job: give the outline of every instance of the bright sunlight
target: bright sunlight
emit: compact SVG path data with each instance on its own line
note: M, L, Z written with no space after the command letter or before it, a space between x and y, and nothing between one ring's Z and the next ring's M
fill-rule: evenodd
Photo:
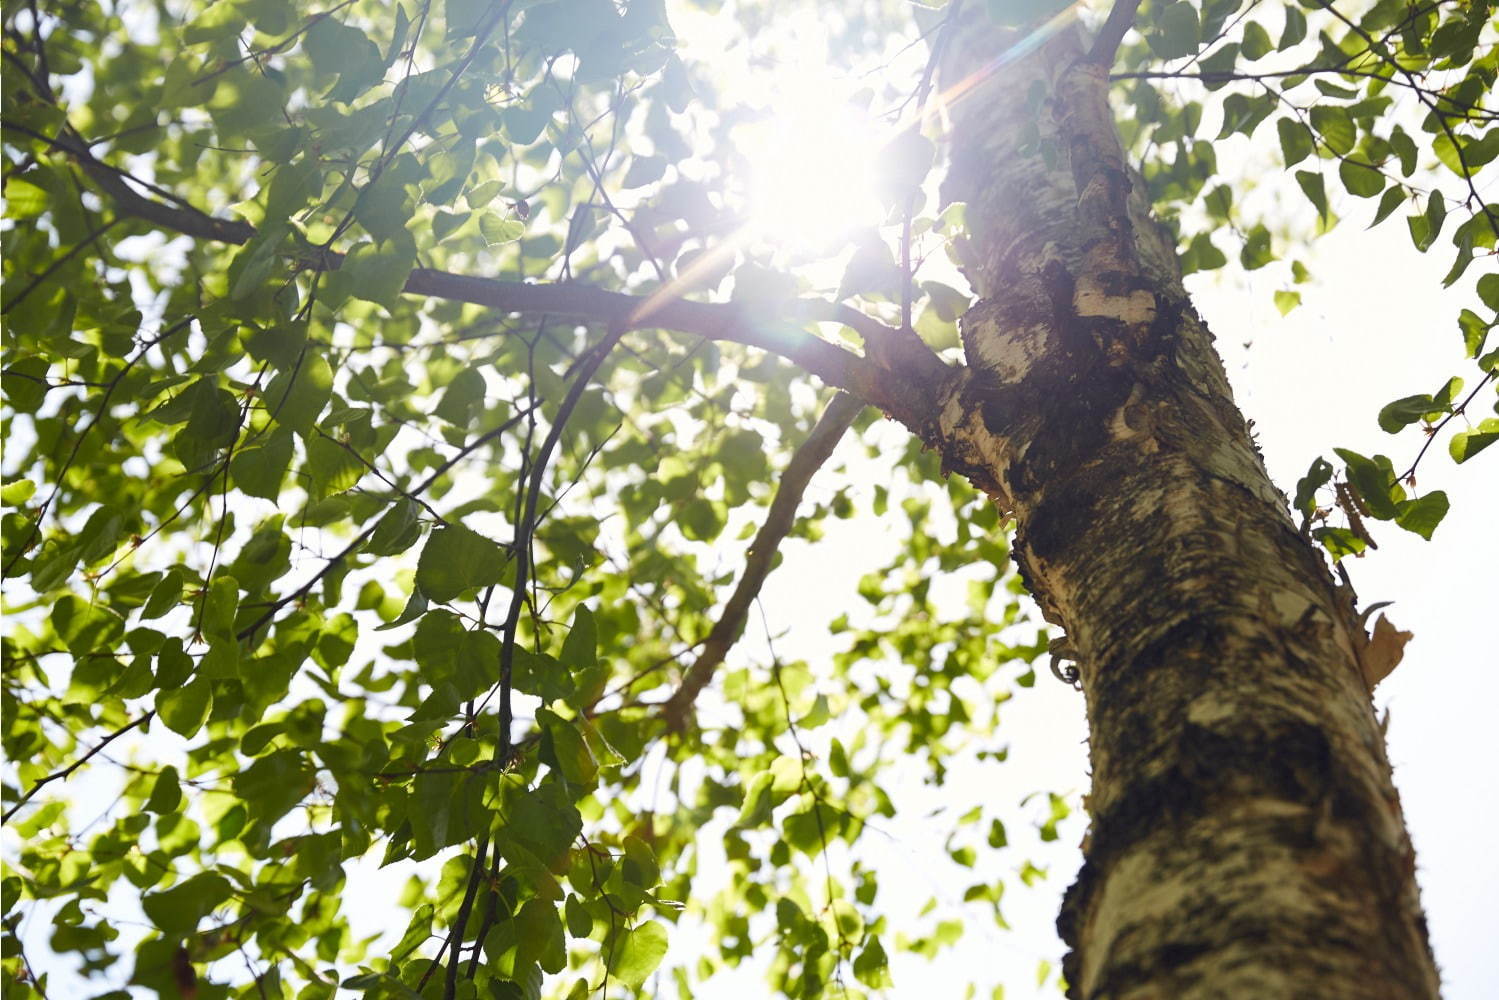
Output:
M761 90L749 104L762 113L734 130L735 145L747 161L748 228L743 235L750 240L773 243L794 254L812 255L826 251L853 230L879 225L885 213L875 191L875 167L889 130L851 98L859 83L832 73L828 30L811 11L802 10L784 17L777 27L774 70L767 76L759 65L752 69L724 51L731 41L721 35L723 20L684 13L676 18L680 35L690 47L718 51L714 61L724 71L728 87L739 92Z
M836 92L835 82L826 75L820 53L815 60L810 56L782 79L767 118L744 126L736 135L750 163L749 193L752 234L798 253L819 251L857 227L878 224L884 212L874 190L875 167L883 141L877 124ZM821 50L818 38L805 43L806 50Z

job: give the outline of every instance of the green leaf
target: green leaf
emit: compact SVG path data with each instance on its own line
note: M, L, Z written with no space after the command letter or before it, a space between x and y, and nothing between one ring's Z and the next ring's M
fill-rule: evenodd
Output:
M1276 290L1273 295L1273 300L1281 316L1285 316L1301 304L1302 298L1300 291L1288 290Z
M183 799L177 768L167 765L157 776L152 786L152 790L143 808L154 813L163 814L177 811Z
M1147 32L1146 37L1151 48L1161 59L1173 59L1189 55L1197 51L1199 42L1199 22L1197 8L1191 3L1179 0L1164 7L1155 20L1156 31Z
M769 771L759 771L750 779L738 816L733 824L735 828L753 828L763 825L770 819L774 803L772 790L773 776Z
M330 398L332 391L332 371L327 361L320 355L308 353L300 365L282 371L273 378L264 395L264 404L275 420L305 435L312 433L315 422Z
M587 202L575 206L570 220L563 248L564 255L569 255L586 241L593 233L595 229L595 215L591 206Z
M587 606L580 604L575 610L572 624L563 643L560 653L561 662L574 672L583 672L593 669L597 664L597 647L598 643L596 622L593 614Z
M1395 433L1407 426L1422 419L1425 415L1433 410L1435 406L1432 395L1420 394L1401 398L1383 407L1378 416L1379 426L1388 433Z
M1274 46L1266 29L1258 21L1251 21L1245 26L1243 38L1241 45L1241 51L1248 61L1254 61L1274 51Z
M450 213L445 211L439 211L434 214L432 226L434 240L440 243L471 218L471 212Z
M535 143L554 116L550 108L511 107L504 110L502 118L506 135L519 146L528 146ZM476 207L470 202L470 207Z
M492 246L516 241L525 234L526 223L518 219L505 218L492 214L486 214L480 217L479 227L481 234L488 245Z
M280 497L282 486L293 455L293 438L289 431L282 429L268 435L262 444L236 450L230 461L230 477L236 487L247 495L275 501Z
M1385 179L1377 169L1345 158L1339 165L1339 175L1346 189L1354 196L1367 198L1376 196L1384 189Z
M327 94L328 99L342 103L350 102L379 81L384 73L386 62L378 48L361 30L343 24L331 17L324 17L315 21L304 35L304 48L316 71L323 76L336 75L339 81Z
M472 36L476 34L492 6L487 0L445 0L444 7L447 40L452 41Z
M1369 228L1379 224L1391 215L1406 199L1405 189L1399 186L1388 188L1384 193Z
M4 485L0 490L0 501L9 506L21 506L36 493L36 483L29 479L20 479Z
M30 357L21 359L4 369L5 402L21 413L36 413L48 391L47 374L51 366L46 359L39 357Z
M353 209L354 215L360 224L381 246L404 243L410 240L407 228L411 218L411 196L407 188L407 183L419 174L420 169L412 157L398 157L380 174L359 190Z
M367 471L367 466L347 443L320 436L307 442L307 466L309 474L308 490L312 499L322 499L352 489Z
M391 556L406 551L420 538L422 528L419 519L420 505L407 497L396 499L381 518L365 547L366 551L375 556Z
M482 409L487 389L487 385L481 372L475 368L465 368L456 374L446 387L434 411L435 415L456 426L468 427Z
M1328 148L1338 156L1345 156L1353 150L1357 134L1357 129L1347 109L1337 105L1318 104L1310 110L1309 115L1312 126L1321 136Z
M429 537L419 557L416 577L417 583L430 600L440 604L452 601L468 590L501 582L508 559L504 550L494 542L459 524L438 527Z
M1393 493L1399 490L1390 461L1386 456L1378 455L1372 460L1348 449L1337 448L1333 450L1346 464L1348 481L1358 490L1368 507L1371 516L1381 520L1390 520L1397 516Z
M1430 540L1435 529L1448 512L1450 503L1444 491L1436 490L1418 498L1398 503L1399 512L1396 517L1397 525L1426 539Z
M660 964L666 953L668 945L668 934L666 928L658 921L647 921L629 930L617 946L611 971L613 976L631 988L639 988Z
M1499 273L1490 273L1479 277L1477 284L1477 291L1481 300L1491 309L1499 313Z
M1299 121L1289 118L1277 119L1277 130L1285 164L1289 168L1313 153L1315 146L1313 137L1306 125Z
M1319 215L1324 222L1330 218L1330 211L1321 174L1308 171L1296 171L1295 176L1297 183L1311 203L1317 208Z
M1299 43L1307 37L1307 23L1304 15L1297 7L1288 5L1284 8L1285 14L1285 21L1281 36L1277 44L1277 50L1284 51Z
M1434 243L1439 234L1447 212L1444 199L1440 192L1433 188L1428 197L1426 211L1421 215L1407 218L1408 224L1413 244L1423 253Z
M567 965L566 943L563 925L556 908L551 902L540 898L532 898L524 903L516 917L519 960L525 962L537 962L543 971L554 974L563 970Z
M175 887L159 893L149 893L142 897L141 904L148 918L166 934L174 936L186 935L196 929L199 922L230 897L232 887L226 879L215 873L204 872L193 876Z
M111 653L125 632L124 620L107 607L86 601L75 595L69 594L53 602L48 621L66 648L76 659L95 652Z
M1213 244L1211 236L1206 233L1200 233L1194 236L1186 251L1181 256L1181 263L1184 274L1213 270L1226 266L1227 256Z
M566 899L564 908L566 924L569 934L578 939L587 939L591 934L593 927L593 918L575 895L569 894Z
M1358 556L1367 550L1367 544L1363 538L1348 529L1330 526L1313 529L1312 535L1333 557L1335 561L1347 556Z
M388 241L377 246L367 243L358 244L345 259L339 273L346 276L349 283L349 293L357 298L380 304L393 310L399 302L401 293L416 263L415 247Z
M515 691L538 697L545 703L567 699L573 696L576 690L571 672L556 658L543 653L536 653L517 647L514 651L514 661L512 667L512 683Z
M374 631L384 631L396 628L416 620L422 616L428 610L429 604L420 587L415 586L402 611L395 619L376 627Z
M625 856L621 871L625 881L644 889L650 889L656 886L660 879L660 872L656 857L650 846L642 839L632 835L625 838L623 844Z
M190 471L202 471L218 458L220 450L228 446L236 437L239 424L239 410L235 398L226 390L218 387L214 378L202 378L182 393L190 407L187 423L174 437L172 444L176 457Z
M1476 358L1481 353L1489 332L1493 324L1487 323L1471 310L1463 309L1459 317L1459 327L1462 334L1466 358Z
M50 195L46 190L21 177L12 175L6 182L4 188L4 197L6 201L6 213L9 218L19 219L35 218L47 210Z
M1418 151L1414 142L1406 132L1397 125L1392 128L1389 140L1391 147L1395 152L1400 164L1402 176L1409 177L1414 171L1417 165Z
M537 711L537 720L543 731L541 757L543 761L560 772L569 784L589 788L596 784L598 772L598 762L576 726L546 708Z
M144 620L159 618L180 603L183 590L183 578L181 570L175 567L166 572L153 588L140 612L140 617Z
M171 730L186 738L191 738L201 728L207 717L211 699L210 681L203 677L197 677L179 689L159 691L156 701L156 710L163 723Z
M271 826L294 807L313 787L312 773L305 760L302 752L297 750L278 750L256 759L234 777L231 786L234 793L244 799L247 807L257 823Z
M1482 419L1476 427L1456 433L1449 444L1449 453L1456 463L1464 463L1499 439L1499 417Z
M1258 224L1251 229L1241 250L1241 263L1246 270L1255 270L1265 266L1275 260L1271 245L1271 235L1264 225Z
M200 618L200 626L204 635L212 639L234 639L234 622L239 600L239 582L233 577L220 572L203 594Z
M888 989L894 984L890 974L888 958L878 937L872 935L861 951L854 959L852 967L856 980L871 989Z

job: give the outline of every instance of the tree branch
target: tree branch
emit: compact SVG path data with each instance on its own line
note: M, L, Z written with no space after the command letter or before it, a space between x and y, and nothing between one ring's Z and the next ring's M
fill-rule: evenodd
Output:
M1086 62L1106 67L1112 65L1116 53L1124 35L1133 27L1141 0L1116 0L1105 22L1100 29L1091 49L1085 58Z
M782 477L765 520L749 547L746 568L722 613L676 691L662 704L662 716L670 731L682 731L695 700L744 629L749 609L771 570L779 546L794 525L797 508L813 475L829 458L833 450L863 408L865 403L845 393L839 393L829 404L806 439L792 457Z
M9 822L13 815L30 800L46 785L56 780L64 780L103 750L116 739L153 718L156 713L152 710L137 717L111 732L89 751L71 764L40 779L0 816L0 822Z
M1344 24L1349 30L1363 40L1375 57L1405 78L1418 99L1430 112L1452 146L1460 167L1459 171L1469 190L1469 202L1475 201L1495 234L1499 236L1499 217L1489 206L1476 184L1473 171L1468 164L1463 145L1449 123L1448 118L1424 92L1414 74L1389 53L1366 29L1332 6L1330 0L1314 0L1318 5Z
M950 368L922 344L908 344L900 332L844 304L817 300L795 300L784 315L770 316L734 303L700 303L664 295L637 296L573 282L539 283L508 281L419 267L409 275L404 293L478 305L504 312L544 314L596 322L627 332L639 329L661 329L746 345L781 355L829 385L855 394L916 431L931 421L928 402L935 396L935 384L948 376ZM131 175L96 158L85 141L67 131L51 137L10 121L3 128L24 134L70 156L115 203L121 214L134 216L156 227L200 239L243 246L257 235L256 228L244 221L217 218L169 194L172 204L144 196L131 187ZM838 322L853 328L865 341L868 353L862 357L798 328L802 322ZM341 266L343 255L326 251L301 265L331 271Z

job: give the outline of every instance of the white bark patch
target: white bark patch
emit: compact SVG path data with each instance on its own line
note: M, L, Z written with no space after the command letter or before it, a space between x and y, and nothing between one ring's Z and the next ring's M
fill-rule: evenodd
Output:
M1314 602L1302 594L1288 590L1283 590L1275 593L1271 598L1271 602L1281 623L1285 625L1293 625L1299 622L1306 611Z
M1220 725L1245 711L1245 707L1237 704L1213 694L1208 694L1193 700L1187 708L1186 718L1189 723L1208 730L1215 730Z
M944 451L956 461L965 462L992 472L998 484L1004 484L1011 463L1015 458L1013 443L1008 438L991 432L985 424L982 415L964 399L963 387L967 380L955 380L956 384L949 389L940 403L939 416L939 432L944 442ZM994 497L1008 512L1011 501L1006 497Z
M1037 361L1047 354L1048 344L1047 326L1043 324L1013 331L1000 331L997 324L985 323L973 340L973 353L970 363L997 376L1002 382L1018 382L1026 376Z
M1138 289L1125 295L1110 295L1095 278L1084 276L1077 281L1074 293L1074 309L1079 317L1101 317L1119 320L1130 327L1147 326L1154 322L1157 312L1155 296L1148 290Z

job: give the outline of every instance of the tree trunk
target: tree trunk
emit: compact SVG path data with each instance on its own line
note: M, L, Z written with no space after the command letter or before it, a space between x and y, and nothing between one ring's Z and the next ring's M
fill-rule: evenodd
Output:
M946 198L968 203L967 275L981 297L962 324L969 367L942 394L940 419L924 435L1019 520L1016 561L1047 619L1064 629L1087 701L1093 780L1083 866L1059 917L1070 996L1080 998L1436 997L1439 987L1414 878L1414 860L1361 663L1368 642L1347 590L1336 586L1317 548L1294 527L1233 399L1211 336L1187 299L1173 247L1125 165L1108 100L1107 66L1090 64L1073 28L994 58L1006 43L970 26L957 34L943 71L955 138Z

